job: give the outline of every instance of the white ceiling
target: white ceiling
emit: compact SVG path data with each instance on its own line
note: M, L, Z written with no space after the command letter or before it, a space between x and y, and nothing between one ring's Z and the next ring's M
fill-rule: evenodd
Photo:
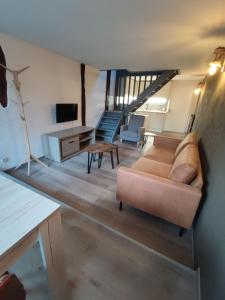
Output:
M101 69L112 68L124 68L136 70L146 70L176 68L180 68L183 74L198 74L206 71L208 63L212 56L212 51L218 46L225 46L225 0L123 0L0 0L0 31L23 39L32 43L85 63L89 64Z

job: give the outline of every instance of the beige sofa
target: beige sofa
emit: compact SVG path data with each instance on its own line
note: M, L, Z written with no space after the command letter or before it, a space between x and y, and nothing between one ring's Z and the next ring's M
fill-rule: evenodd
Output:
M182 141L178 139L159 136L155 136L153 145L149 150L130 167L119 167L117 177L117 199L120 203L120 209L122 209L122 203L126 203L132 206L149 213L171 222L183 228L190 228L192 224L195 215L202 195L201 191L203 183L201 167L198 149L197 136L193 133L189 133Z

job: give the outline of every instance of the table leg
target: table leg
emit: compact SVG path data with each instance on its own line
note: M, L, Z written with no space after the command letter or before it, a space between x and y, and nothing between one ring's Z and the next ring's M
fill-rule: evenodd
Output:
M119 161L119 157L118 148L117 146L116 149L117 161L118 165L120 162Z
M112 168L113 170L114 168L114 164L113 155L113 151L110 151L111 160Z
M148 140L149 135L148 137L148 135L144 135L144 144L146 144Z
M56 300L68 299L68 287L64 259L64 255L62 246L63 246L62 234L61 219L60 212L58 211L51 216L48 220L41 225L39 229L39 241L41 249L43 261L47 271L48 275L49 282L51 290L52 298Z
M93 157L94 154L92 152L90 156L90 154L88 151L88 173L87 171L88 175L90 172L92 163Z
M88 166L87 173L90 173L90 167L89 169L90 159L90 153L88 151Z
M102 161L103 153L99 153L98 164L98 168L102 167L101 166Z

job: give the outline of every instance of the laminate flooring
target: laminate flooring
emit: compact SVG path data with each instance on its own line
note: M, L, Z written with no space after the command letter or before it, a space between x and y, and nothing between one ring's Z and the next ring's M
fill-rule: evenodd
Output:
M123 211L118 211L118 202L116 199L116 175L118 166L115 159L115 169L111 169L111 163L109 154L105 154L103 158L101 169L98 169L97 162L94 162L91 170L91 174L87 174L87 153L82 153L62 163L55 162L45 159L44 160L49 166L49 168L45 168L36 163L32 163L31 170L31 176L27 177L27 167L23 166L15 171L11 171L10 174L24 182L66 204L98 223L122 236L126 237L134 242L138 245L145 247L157 252L166 257L191 268L193 267L192 252L192 230L186 231L182 237L178 237L178 227L170 223L131 207L125 204ZM120 160L120 165L125 166L130 166L133 162L139 158L149 145L138 149L131 144L118 143Z

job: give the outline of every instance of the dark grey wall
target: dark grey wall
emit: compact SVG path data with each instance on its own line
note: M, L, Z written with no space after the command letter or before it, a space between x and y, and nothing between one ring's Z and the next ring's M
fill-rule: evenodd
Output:
M201 291L203 300L225 300L225 73L219 73L212 77L208 77L206 83L205 90L202 97L194 126L194 130L200 135L201 140L200 145L200 149L205 177L205 184L204 195L195 230L194 238L195 244L195 255L196 263L200 266L201 282Z

